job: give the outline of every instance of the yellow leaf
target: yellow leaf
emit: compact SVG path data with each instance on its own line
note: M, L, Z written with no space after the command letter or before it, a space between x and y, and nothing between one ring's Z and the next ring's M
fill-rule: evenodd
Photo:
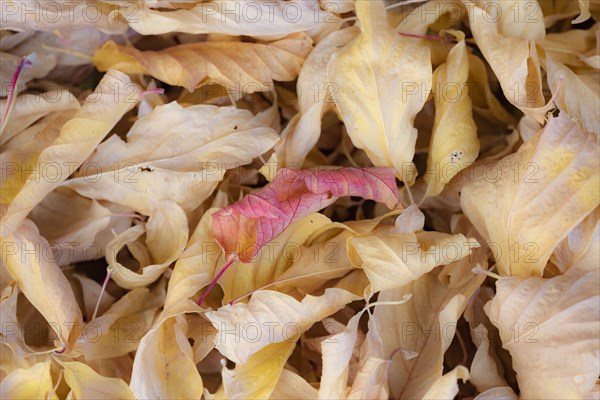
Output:
M191 93L205 78L209 78L239 94L273 90L273 81L290 81L296 78L304 60L312 48L312 40L304 34L299 33L269 44L238 42L210 42L187 44L165 48L164 50L143 52L131 47L117 45L112 41L106 42L103 47L97 50L94 55L94 63L101 72L114 68L130 74L148 74L168 84L186 87Z
M207 312L205 315L219 332L216 339L216 348L229 359L239 364L245 364L252 356L271 343L288 342L308 329L315 323L334 313L358 297L342 289L329 288L320 296L307 295L300 302L290 296L274 291L259 291L253 294L248 304L238 303L231 306L224 306L215 311Z
M384 3L380 0L356 2L356 10L361 29L361 34L337 53L330 62L328 69L328 79L336 84L335 91L332 95L341 113L349 135L354 145L365 151L375 166L396 168L398 177L411 185L416 177L416 171L412 161L415 150L417 131L413 124L414 118L424 105L430 90L432 75L429 49L412 40L399 35L387 24Z
M578 122L583 130L600 135L600 84L598 81L598 72L588 67L587 72L583 71L577 74L565 65L555 60L548 53L547 57L548 79L548 83L552 91L555 96L554 101L559 109ZM559 84L561 78L565 80Z
M19 288L31 303L43 316L55 332L61 342L58 349L63 353L68 353L82 332L83 322L81 313L68 280L53 259L50 246L47 240L40 235L36 226L31 221L26 219L12 234L1 241L3 263L6 267L12 279L16 281Z
M130 209L113 204L107 204L107 208L98 202L81 196L68 189L58 188L46 196L31 212L29 218L40 228L40 234L53 244L54 257L59 267L82 261L98 259L104 256L105 247L113 236L114 232L119 233L131 226L131 218L116 216L112 214L127 213Z
M131 387L137 398L194 398L198 399L202 396L203 384L195 364L191 346L188 340L188 329L183 316L170 318L149 331L142 339L136 353L131 380Z
M250 111L231 107L218 107L205 104L183 107L175 101L164 105L155 107L152 111L136 120L126 136L126 142L115 134L100 144L92 155L82 166L82 170L91 172L115 170L115 165L122 167L143 163L152 168L182 172L194 172L200 169L207 170L205 177L218 176L220 170L233 168L250 163L255 158L268 151L279 139L277 133L265 124L261 114L254 116ZM137 176L131 176L131 181Z
M472 249L478 246L477 242L460 234L450 235L438 232L424 232L417 234L399 234L392 231L377 235L359 236L348 239L348 249L351 262L363 269L370 281L374 291L378 291L401 287L417 279L437 266L448 264L462 259L470 254Z
M482 59L472 54L468 54L469 64L469 77L467 82L468 92L472 97L472 108L478 114L488 119L494 119L506 125L515 124L515 118L503 107L501 102L496 96L493 91L489 80L487 67Z
M503 346L511 353L514 371L516 371L521 397L526 399L541 398L588 398L595 386L600 367L598 339L600 335L599 291L598 284L600 277L598 269L587 272L575 269L551 279L514 277L501 279L496 282L497 295L485 305L485 311L494 325L498 327Z
M164 288L157 286L152 291L146 288L134 289L123 296L108 309L105 313L91 321L84 327L82 336L78 340L76 348L85 355L86 360L99 360L122 356L138 348L141 339L149 330L164 300Z
M469 73L469 64L468 53L462 32L456 31L452 33L459 41L450 52L446 63L436 69L433 76L435 95L436 112L427 163L427 168L424 179L428 186L426 196L435 196L439 194L447 183L461 170L473 163L477 158L479 151L479 142L477 136L477 128L473 119L471 101L466 84Z
M282 167L295 167L300 168L305 158L317 142L321 133L321 120L324 114L334 108L335 104L331 96L338 89L334 84L327 82L327 66L338 48L345 45L359 33L359 29L353 26L332 33L319 42L307 58L299 74L297 83L298 101L298 114L292 118L282 133L282 137L285 141L278 150L279 156L278 161Z
M74 399L124 399L133 400L135 397L126 382L118 378L105 377L97 373L88 366L80 362L62 362L60 363L64 368L64 379L71 389L70 397Z
M270 399L273 400L283 399L292 400L317 400L317 390L313 387L303 378L297 374L287 369L283 369L276 386L271 395Z
M181 255L188 240L188 223L185 213L178 205L171 201L166 200L157 203L150 212L151 216L146 225L134 225L115 237L106 245L106 260L112 272L111 278L123 288L131 289L146 286L157 280L169 266L173 262ZM151 260L148 264L142 262L139 271L129 269L117 260L117 256L120 250L127 245L131 245L130 250L137 259L138 254L143 252L136 240L146 232L146 244Z
M597 149L598 143L597 134L583 132L575 122L562 115L547 122L546 127L523 145L518 152L481 167L481 173L462 188L461 207L480 234L484 237L493 253L500 275L541 276L553 249L583 218L597 207L600 183L599 163Z
M423 397L423 399L441 399L439 400L455 398L459 391L458 382L458 378L465 382L469 379L469 372L467 368L463 366L457 366L451 371L438 378L431 386L427 392Z
M495 73L499 81L505 96L512 104L521 109L526 113L533 109L540 108L544 105L540 67L534 42L544 40L545 29L541 15L541 10L537 2L521 0L516 1L496 2L489 0L471 1L463 0L469 11L470 22L472 33L479 48ZM516 12L520 14L518 18L513 18ZM535 115L541 122L543 116Z
M0 144L4 145L7 142L12 138L22 132L40 118L50 114L70 110L76 110L80 108L79 102L68 90L54 90L40 94L26 94L15 98L13 108L5 128L0 135ZM4 98L0 102L0 110L5 110L7 102Z
M484 280L485 276L467 272L459 285L444 283L443 274L432 272L401 288L384 291L379 294L378 302L398 301L408 294L412 294L411 299L404 305L375 307L374 317L381 326L380 333L383 344L383 356L392 358L389 376L390 393L392 398L422 398L442 376L444 355L454 337L457 321L466 306L468 299ZM452 263L449 267L458 265Z
M53 392L50 397L46 397L53 391L53 384L50 372L50 361L35 364L29 368L25 369L18 369L6 376L0 385L0 397L4 399L25 400L50 398L52 400L57 400L58 398Z
M297 263L304 263L303 272L306 272L306 261L314 268L325 258L322 251L320 256L304 246L311 236L331 223L328 218L318 213L314 213L290 224L279 237L267 244L250 263L235 262L229 270L224 274L219 283L224 292L223 301L227 303L263 286L271 283L283 277L285 280L287 270ZM220 247L218 247L219 255L221 252Z
M227 399L235 399L239 400L252 399L264 399L269 398L276 386L285 364L296 345L297 337L291 337L281 342L269 344L253 355L243 365L237 365L233 372L224 367L222 374L224 390Z
M94 92L88 98L77 114L62 127L60 134L52 144L41 152L37 160L34 172L28 178L21 189L14 197L2 219L1 236L8 236L24 220L33 207L37 204L49 193L69 177L75 170L93 151L100 142L120 119L128 111L137 103L139 95L139 87L131 82L127 76L117 71L111 70L103 78Z

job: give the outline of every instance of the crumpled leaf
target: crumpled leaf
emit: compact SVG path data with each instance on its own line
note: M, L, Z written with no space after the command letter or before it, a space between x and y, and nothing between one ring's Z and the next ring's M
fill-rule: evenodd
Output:
M544 106L544 98L542 92L542 81L535 43L543 40L545 35L545 29L540 7L537 1L528 1L522 0L507 2L495 2L491 0L481 0L477 1L463 0L469 11L471 30L478 46L498 78L504 94L511 103L526 113L530 113L538 119L544 118L530 111ZM514 18L516 10L520 10L519 18Z
M600 368L598 338L600 334L600 295L597 282L600 278L598 269L587 272L575 269L569 271L564 275L549 279L512 277L500 279L496 283L497 294L485 307L485 312L499 329L503 345L511 354L522 398L546 398L550 397L571 398L587 398L594 389Z
M541 276L554 248L583 218L597 207L600 181L599 163L597 155L597 135L582 131L575 122L562 115L549 120L545 128L524 144L519 151L483 168L483 172L462 188L461 207L478 231L486 240L495 257L500 275ZM493 215L493 220L487 217Z
M380 334L384 326L369 313L368 331L363 340L359 340L358 327L361 317L368 308L364 308L352 317L344 329L321 342L323 369L319 393L319 399L326 399L337 398L342 399L389 398L388 385L389 368L391 364L389 355L384 354L383 345ZM381 306L400 306L411 299L409 295L394 304L384 304ZM354 360L358 351L359 353L358 360Z
M328 79L336 85L336 92L331 94L340 111L348 133L354 145L365 151L376 167L394 167L398 177L405 182L412 184L416 177L416 170L412 163L418 131L412 126L416 115L421 109L431 88L432 73L429 50L408 38L400 36L387 24L384 3L378 0L356 2L356 10L362 33L355 39L334 55L328 66Z
M360 312L352 317L342 332L338 333L330 338L325 340L321 344L323 362L323 370L318 395L320 399L342 399L346 397L347 391L348 377L350 366L357 340L358 334L358 324L364 312Z
M12 278L31 303L49 323L51 329L55 332L58 339L57 350L63 353L68 353L82 332L83 326L82 316L69 282L51 256L49 243L40 234L34 223L26 219L10 236L3 238L1 242L2 252L2 263Z
M215 344L217 349L228 358L238 364L244 364L256 353L271 343L289 342L295 337L310 328L313 324L334 313L358 297L342 289L328 288L322 296L307 295L300 302L290 296L274 291L259 291L254 293L248 304L238 303L231 306L225 306L205 314L218 331ZM227 333L241 331L236 340L227 339ZM242 340L241 330L248 331L248 340Z
M167 48L160 51L140 51L132 47L120 46L110 41L94 53L94 63L99 70L104 71L113 68L129 74L149 74L155 78L172 85L182 86L192 92L206 77L236 92L249 93L273 90L273 81L290 81L296 78L304 60L312 48L312 40L304 34L295 34L278 41L267 44L255 43L210 42L186 44Z
M380 292L378 302L387 302L400 300L410 293L412 297L408 303L397 306L375 307L374 316L385 329L380 330L383 346L383 354L393 358L390 368L389 381L391 398L422 398L442 375L443 367L443 355L451 344L456 328L456 323L465 308L468 299L486 277L477 275L463 269L465 276L460 277L456 284L452 278L444 283L444 273L432 272L401 288ZM416 355L411 358L405 356L408 352Z
M476 159L479 152L479 142L477 136L477 128L472 115L471 101L466 84L469 73L469 64L468 53L464 39L464 33L456 31L452 33L459 41L450 52L446 63L436 69L433 76L433 82L434 88L437 92L434 96L436 107L436 114L433 128L424 180L428 184L426 196L435 196L442 192L444 186L461 170L473 163Z
M157 319L154 325L142 339L137 350L132 377L132 387L138 398L168 397L199 398L203 390L203 383L196 367L198 360L192 353L192 347L188 341L188 335L192 335L183 314L197 312L201 310L190 298L203 286L209 282L220 254L214 251L218 246L212 237L210 228L211 214L217 209L211 208L204 215L190 238L188 246L176 263L170 280L162 313ZM172 385L169 377L173 374L182 377L183 381L178 384ZM206 336L199 339L212 347L211 338ZM163 351L156 351L159 347Z
M276 237L293 221L321 209L334 202L337 197L350 195L371 199L384 203L392 210L398 206L397 192L392 170L388 169L361 169L348 167L340 169L302 170L284 169L280 170L274 180L258 192L247 196L234 204L223 209L213 215L213 230L215 238L227 253L236 253L241 261L247 262L253 259L263 245Z
M141 225L135 225L115 237L106 245L106 259L112 274L111 278L122 287L130 289L146 286L157 280L173 261L177 259L182 253L188 240L187 218L182 209L172 201L162 201L157 204L150 214L152 215L145 227ZM145 233L146 235L146 244L151 260L145 264L142 260L141 272L129 269L117 260L117 256L120 250L125 246L133 243ZM137 257L143 250L134 246L131 250L138 261L144 257Z
M51 145L43 150L37 158L35 171L22 183L22 188L13 193L3 194L1 199L11 198L10 204L2 218L1 236L6 237L22 222L32 209L38 203L50 192L66 180L95 148L124 114L132 108L137 101L139 87L133 83L127 76L117 71L111 70L103 78L94 92L89 97L77 114L63 126L58 137Z

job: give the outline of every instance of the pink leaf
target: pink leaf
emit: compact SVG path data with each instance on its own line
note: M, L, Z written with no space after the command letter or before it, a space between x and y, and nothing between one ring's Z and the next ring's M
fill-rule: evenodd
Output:
M326 207L342 196L358 196L384 203L391 209L402 207L399 203L394 170L389 168L368 168L364 169L347 167L349 168L304 170L286 169L280 170L273 181L257 192L246 196L234 204L215 213L212 217L212 226L214 237L228 254L236 254L241 262L250 262L263 246L280 234L294 221Z

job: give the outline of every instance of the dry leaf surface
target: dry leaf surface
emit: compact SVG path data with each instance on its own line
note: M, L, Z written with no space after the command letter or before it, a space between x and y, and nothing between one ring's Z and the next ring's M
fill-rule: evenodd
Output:
M598 399L600 395L600 1L561 1L539 0L146 0L85 0L61 1L0 1L0 397L10 399L409 399Z

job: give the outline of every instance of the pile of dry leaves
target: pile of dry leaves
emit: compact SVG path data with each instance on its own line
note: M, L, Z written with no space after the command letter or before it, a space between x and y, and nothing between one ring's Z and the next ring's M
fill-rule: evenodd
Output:
M143 0L7 1L0 1L1 99L1 210L0 397L8 399L201 399L581 399L600 398L600 210L599 133L600 1L537 0L254 0Z

